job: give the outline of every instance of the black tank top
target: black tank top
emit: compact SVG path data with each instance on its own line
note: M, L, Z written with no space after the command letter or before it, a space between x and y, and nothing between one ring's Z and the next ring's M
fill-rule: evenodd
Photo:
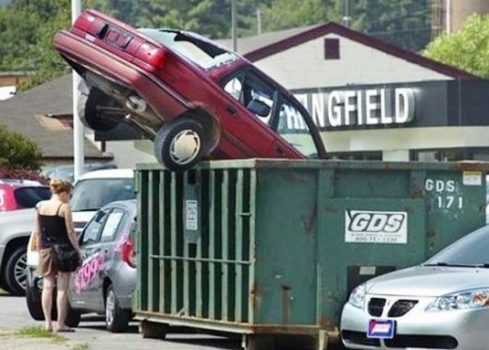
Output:
M56 215L43 215L39 214L39 223L41 236L41 240L40 249L49 248L53 245L51 244L60 243L69 243L66 227L65 218L58 216L61 207L64 203L61 203L57 210Z

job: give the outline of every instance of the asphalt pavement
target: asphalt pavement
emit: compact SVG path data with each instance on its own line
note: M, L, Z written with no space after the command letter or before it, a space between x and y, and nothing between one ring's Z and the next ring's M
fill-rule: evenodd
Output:
M131 323L128 333L113 334L105 330L105 326L103 320L95 315L85 315L75 333L60 333L61 339L32 337L19 335L19 331L34 326L43 326L43 322L32 320L27 309L24 297L13 297L5 295L0 295L0 349L17 350L130 350L134 349L147 350L237 350L241 348L238 341L214 336L197 334L170 334L166 340L143 339L138 332L138 326L137 322Z

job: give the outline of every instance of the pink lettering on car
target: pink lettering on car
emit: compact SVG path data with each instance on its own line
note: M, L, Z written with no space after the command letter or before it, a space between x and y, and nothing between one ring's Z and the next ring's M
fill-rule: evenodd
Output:
M74 276L75 292L79 295L83 290L87 289L88 285L92 282L100 271L104 268L106 257L104 253L100 252L83 262L81 268L76 271Z

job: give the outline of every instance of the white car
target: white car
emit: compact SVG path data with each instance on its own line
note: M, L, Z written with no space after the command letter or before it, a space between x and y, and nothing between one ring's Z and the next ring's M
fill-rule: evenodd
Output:
M488 349L489 299L489 225L463 237L431 258L423 264L376 277L360 285L354 289L343 309L341 320L341 334L343 343L347 349L446 349L477 350Z
M74 187L73 196L70 203L73 214L73 219L75 227L75 231L79 234L88 222L99 209L109 203L120 200L135 199L134 185L134 173L132 169L109 169L93 171L85 174L79 178ZM27 277L26 300L28 308L32 318L36 320L43 320L44 318L42 311L41 302L42 279L35 274L38 262L38 253L32 234L28 243L27 256Z

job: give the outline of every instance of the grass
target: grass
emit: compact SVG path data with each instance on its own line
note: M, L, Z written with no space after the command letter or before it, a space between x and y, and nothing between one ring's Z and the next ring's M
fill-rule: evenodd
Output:
M30 337L37 338L48 338L57 343L64 342L68 340L67 338L58 335L51 332L45 330L43 327L39 326L27 326L20 329L16 332L17 335ZM84 348L80 349L78 350L84 350L82 349Z
M72 348L72 350L89 350L89 345L86 343L81 343L74 345Z

